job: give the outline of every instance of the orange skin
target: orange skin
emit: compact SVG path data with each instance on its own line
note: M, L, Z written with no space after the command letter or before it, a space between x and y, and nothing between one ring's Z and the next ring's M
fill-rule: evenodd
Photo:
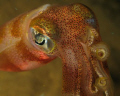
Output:
M98 24L95 16L93 12L89 8L84 5L80 4L74 4L66 6L51 6L47 4L39 8L23 14L17 17L0 27L1 34L0 35L0 70L9 71L20 71L29 70L40 66L46 64L57 57L61 58L63 62L63 88L62 90L63 96L113 96L113 91L110 77L106 61L109 54L109 51L106 45L102 41L99 32ZM40 46L38 43L42 41L41 40L35 43L36 37L34 38L32 37L37 36L30 33L39 34L39 33L49 39L43 39L46 40L51 40L46 42L49 46L43 48L43 41ZM30 28L34 28L32 33ZM38 33L34 33L37 31Z

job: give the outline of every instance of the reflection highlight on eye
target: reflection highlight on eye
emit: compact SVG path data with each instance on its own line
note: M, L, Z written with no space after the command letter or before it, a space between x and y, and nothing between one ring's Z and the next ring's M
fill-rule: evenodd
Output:
M55 47L55 43L49 36L45 35L44 35L42 31L44 30L42 29L38 31L34 28L32 27L31 26L30 31L31 37L33 46L36 47L36 48L41 50L47 53L49 53L53 51Z
M39 45L44 45L45 43L45 38L42 34L38 33L39 34L35 34L34 38L35 36L35 43Z

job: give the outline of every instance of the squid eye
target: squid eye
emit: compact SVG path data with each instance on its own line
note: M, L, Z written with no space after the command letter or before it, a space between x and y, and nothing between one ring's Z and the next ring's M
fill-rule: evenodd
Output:
M42 34L44 30L40 29L42 30L36 30L36 29L31 27L30 30L30 41L31 41L33 46L39 50L41 50L47 53L48 53L52 52L55 47L55 43L49 36Z

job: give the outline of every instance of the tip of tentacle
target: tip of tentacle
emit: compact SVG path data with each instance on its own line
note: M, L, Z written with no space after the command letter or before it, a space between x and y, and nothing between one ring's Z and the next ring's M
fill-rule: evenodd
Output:
M96 56L100 61L104 61L108 59L106 58L108 58L110 53L109 49L106 44L105 44L101 42L97 44L96 44L91 47L91 51L95 54L93 55Z

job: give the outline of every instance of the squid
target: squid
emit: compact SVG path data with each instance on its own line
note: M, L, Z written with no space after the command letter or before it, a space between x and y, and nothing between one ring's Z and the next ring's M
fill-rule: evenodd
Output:
M109 71L107 64L107 59L110 53L108 48L106 44L102 40L99 31L99 26L95 15L92 10L83 4L77 3L78 4L64 5L63 6L46 4L38 8L20 15L10 21L6 23L0 27L0 70L7 71L21 71L30 70L44 65L58 57L63 61L62 68L63 81L62 88L62 96L114 96L113 88Z

